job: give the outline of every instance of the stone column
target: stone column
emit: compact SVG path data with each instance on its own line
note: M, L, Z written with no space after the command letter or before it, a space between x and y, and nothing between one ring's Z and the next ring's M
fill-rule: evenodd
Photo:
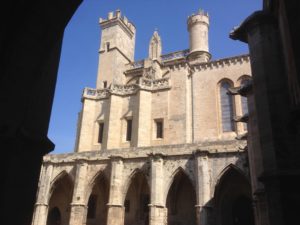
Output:
M122 191L123 183L123 161L121 157L111 157L111 171L110 186L109 197L109 201L107 205L108 206L107 225L123 225L124 223L124 211L125 213L124 207L122 195L123 195Z
M103 149L111 149L120 147L121 124L122 102L122 97L112 94L109 101L109 106L108 121L105 121L106 124L108 124L107 129L107 133L108 135L104 137L103 144Z
M161 154L154 154L150 156L151 158L151 201L149 205L150 208L149 225L165 225L167 220L167 208L165 207L164 200L165 198L164 193L164 175L163 170L164 172L163 163L163 159Z
M69 225L82 225L86 223L86 213L87 209L85 196L86 184L85 186L87 173L88 165L86 162L78 162L76 170L76 175L74 188L72 201L71 206L70 220Z
M151 142L151 125L152 121L151 116L151 104L152 94L150 91L140 90L138 94L138 111L137 122L134 130L137 130L137 134L133 133L134 137L132 138L136 139L134 146L140 147L149 146L150 146Z
M196 211L197 225L207 225L209 221L208 220L209 213L208 211L210 207L208 204L210 197L211 190L210 189L210 174L208 162L208 152L201 151L197 151L195 154L195 163L196 169L195 167L196 175L196 192L197 200Z
M286 182L280 182L280 178L285 178L290 179L294 171L294 167L289 171L289 165L294 165L292 159L299 159L291 154L294 148L290 130L291 124L289 112L289 100L288 85L282 56L283 55L277 19L267 11L257 11L248 17L231 35L232 39L237 39L248 43L249 47L251 64L253 88L253 103L249 105L250 114L249 119L249 126L251 134L251 138L249 142L249 160L251 171L251 176L263 183L264 190L257 194L257 190L254 190L255 200L258 207L267 207L263 210L257 210L255 221L257 225L279 225L286 224L284 220L290 220L296 213L292 213L288 216L282 213L293 212L294 206L284 205L287 199L284 194L291 196L292 190L286 191L284 189ZM297 190L294 196L298 196L299 191ZM298 220L295 216L295 219L290 221ZM287 209L291 206L291 210Z
M45 164L45 162L42 166L40 177L39 185L38 189L37 200L35 204L35 207L33 216L32 225L46 225L48 210L48 204L50 185L52 176L53 166L52 164Z

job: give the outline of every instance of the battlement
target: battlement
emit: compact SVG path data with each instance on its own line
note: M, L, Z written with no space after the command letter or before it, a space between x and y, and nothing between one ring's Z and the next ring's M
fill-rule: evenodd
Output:
M104 29L111 26L116 24L117 23L127 30L130 33L134 34L136 30L134 25L126 18L128 17L122 16L122 15L120 10L116 10L115 12L109 12L107 18L107 19L100 18L99 21L100 26L101 24L102 29Z
M201 9L195 14L192 14L192 15L188 17L187 24L188 24L188 28L196 23L203 23L209 25L209 17L208 13Z

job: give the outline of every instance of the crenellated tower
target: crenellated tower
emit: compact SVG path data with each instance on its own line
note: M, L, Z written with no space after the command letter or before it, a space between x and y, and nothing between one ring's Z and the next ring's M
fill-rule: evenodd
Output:
M99 54L99 61L97 79L97 83L96 88L104 88L108 87L112 83L123 84L123 73L125 68L125 64L127 64L134 61L135 35L136 31L135 27L126 17L121 15L121 10L115 10L117 11L108 13L108 18L104 19L100 18L99 22L102 30L101 40Z
M188 29L189 33L189 40L190 52L188 56L188 60L191 62L207 62L210 60L211 56L209 52L208 38L209 24L209 18L208 13L203 11L204 10L199 10L197 13L192 15L188 17L187 24Z

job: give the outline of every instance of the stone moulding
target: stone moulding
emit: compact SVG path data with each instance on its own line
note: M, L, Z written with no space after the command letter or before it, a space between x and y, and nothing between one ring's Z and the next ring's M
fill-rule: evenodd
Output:
M137 147L128 148L103 150L99 151L86 151L78 153L56 154L50 155L52 154L45 155L43 159L44 163L63 163L65 164L76 163L79 161L91 162L96 161L104 164L111 160L111 158L120 156L124 160L136 159L141 158L148 158L152 155L157 155L163 153L163 158L166 159L174 157L180 157L184 156L189 157L192 155L199 156L203 155L204 156L219 157L217 156L226 154L228 155L235 154L238 152L243 152L246 145L246 141L240 140L232 140L230 141L220 141L203 143L185 144L171 145L159 146L143 147L135 148Z
M96 89L85 87L83 93L82 98L85 99L105 99L109 97L110 93L109 94L109 89Z
M227 65L227 66L231 66L229 65L239 63L245 62L249 62L250 60L250 58L248 54L244 54L246 55L234 56L236 57L225 58L217 60L215 60L203 63L196 64L191 67L193 67L198 70L204 70L216 68L223 67Z
M171 88L170 83L170 79L168 78L162 78L153 80L151 79L141 78L140 80L140 84L132 84L128 85L112 84L109 88L101 89L85 88L83 92L82 99L92 99L96 100L107 99L111 94L122 96L134 95L140 90L153 91L153 92L166 89L170 89Z
M168 78L163 78L152 80L144 78L141 78L140 83L140 87L142 90L155 91L166 89L170 89L171 88L170 83L170 79Z

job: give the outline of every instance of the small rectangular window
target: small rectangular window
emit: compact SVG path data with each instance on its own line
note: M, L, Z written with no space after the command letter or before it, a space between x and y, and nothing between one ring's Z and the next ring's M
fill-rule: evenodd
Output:
M103 81L103 88L107 88L107 81Z
M154 123L156 123L156 138L163 138L163 122L162 120L158 120Z
M103 142L104 128L104 124L105 123L101 122L100 121L99 126L98 141L98 143L102 143Z
M126 141L131 141L132 131L132 120L131 119L127 119L127 123L126 136Z

